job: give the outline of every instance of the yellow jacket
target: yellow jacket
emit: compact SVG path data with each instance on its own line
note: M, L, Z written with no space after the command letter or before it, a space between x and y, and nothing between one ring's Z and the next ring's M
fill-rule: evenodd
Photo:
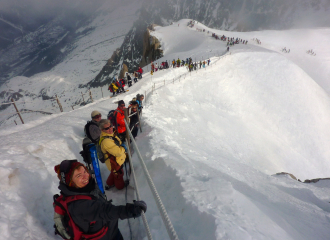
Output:
M118 88L115 83L110 84L112 85L114 91L116 91Z
M116 145L114 140L106 137L113 137L117 139L120 145L121 144L122 144L121 140L117 137L114 137L114 134L109 134L102 132L101 133L99 143L101 147L101 149L105 157L105 163L108 169L111 171L110 159L111 155L115 157L116 162L121 166L125 161L126 157L126 155L124 147L123 147Z

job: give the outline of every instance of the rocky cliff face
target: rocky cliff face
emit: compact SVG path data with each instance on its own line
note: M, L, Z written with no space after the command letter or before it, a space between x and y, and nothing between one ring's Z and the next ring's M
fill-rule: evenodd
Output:
M156 59L162 56L162 52L159 48L159 41L150 35L153 24L162 25L169 25L171 22L185 18L197 20L210 27L226 30L247 31L266 29L286 29L292 27L307 26L330 26L330 6L330 1L318 0L294 0L290 1L282 0L210 0L206 1L194 0L153 0L144 3L141 8L139 18L135 23L130 31L126 36L119 53L118 62L115 69L113 69L114 75L118 74L120 66L124 64L128 67L128 71L132 72L139 66L144 66L151 61ZM101 70L102 79L106 79L108 71ZM311 17L306 17L307 11Z
M153 36L149 33L152 31L154 31L154 27L158 25L154 24L148 27L144 35L143 42L143 55L140 64L142 67L148 64L152 61L156 60L162 57L163 55L163 50L161 49L161 45L159 40L154 36Z

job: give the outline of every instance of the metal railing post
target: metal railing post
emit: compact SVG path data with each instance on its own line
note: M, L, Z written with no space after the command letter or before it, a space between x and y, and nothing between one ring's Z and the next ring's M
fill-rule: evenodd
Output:
M92 94L89 88L89 93L91 101L93 102Z
M57 96L58 95L55 95L57 103L58 103L59 107L61 112L63 112L63 109L61 104Z
M86 104L84 98L82 91L81 93L83 100L84 104Z
M18 109L13 98L10 100L12 101L18 115L22 123L23 125L24 123L24 122L19 111L18 110Z

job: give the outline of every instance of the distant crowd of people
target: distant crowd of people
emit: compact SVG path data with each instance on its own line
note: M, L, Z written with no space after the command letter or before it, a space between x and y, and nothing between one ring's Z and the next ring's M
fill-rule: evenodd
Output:
M283 49L282 47L282 52L286 53L290 53L290 49L286 49L286 47L284 47Z
M311 49L307 51L307 54L309 54L313 56L316 56L316 53Z
M130 74L128 73L126 73L124 78L118 79L118 77L114 77L112 81L109 85L108 90L113 93L113 96L117 95L126 91L124 88L127 82L129 88L130 87L132 86L132 78ZM133 77L134 83L138 82L138 79L142 79L143 70L140 66L137 71L134 71L132 75Z

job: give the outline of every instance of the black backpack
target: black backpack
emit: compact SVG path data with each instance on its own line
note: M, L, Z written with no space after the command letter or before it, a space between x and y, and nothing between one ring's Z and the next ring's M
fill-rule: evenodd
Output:
M94 143L97 143L98 140L93 140L91 136L89 131L89 127L92 125L98 126L95 122L91 121L88 121L84 128L85 135Z
M109 112L107 116L107 119L110 121L111 125L115 127L117 130L118 126L116 120L118 111L116 110L113 110L109 111Z

